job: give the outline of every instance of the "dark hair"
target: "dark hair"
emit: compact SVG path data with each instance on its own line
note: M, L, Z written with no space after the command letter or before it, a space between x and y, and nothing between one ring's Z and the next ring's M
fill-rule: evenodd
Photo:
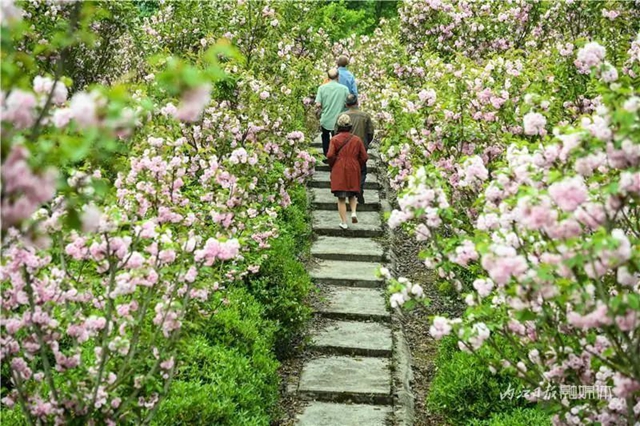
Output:
M341 67L345 67L349 64L349 60L346 56L342 55L337 59L337 65Z
M357 96L353 94L349 94L346 99L346 105L349 106L353 106L358 104Z

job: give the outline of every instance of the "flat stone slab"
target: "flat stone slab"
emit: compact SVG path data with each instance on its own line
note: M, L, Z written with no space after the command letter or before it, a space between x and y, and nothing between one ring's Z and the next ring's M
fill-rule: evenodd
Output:
M382 222L379 212L358 212L358 218L359 222L356 224L349 223L349 228L343 231L339 226L340 220L336 206L334 206L335 211L325 210L316 210L312 212L312 227L316 235L329 236L354 237L377 237L383 235Z
M329 189L311 188L308 191L312 198L312 208L316 210L333 210L337 212L337 198L333 195ZM371 191L369 192L365 191L365 204L357 206L357 211L361 212L364 211L376 211L380 210L380 200L378 192ZM350 218L350 213L347 214Z
M318 330L312 335L311 344L316 350L320 350L327 353L347 355L376 356L390 356L392 351L392 336L390 327L384 324L372 322L340 321L331 321L325 325L322 329Z
M377 272L381 265L379 263L369 262L323 260L320 264L309 271L311 278L316 282L331 285L376 288L380 287L384 285L384 280L376 276ZM349 248L345 247L345 253Z
M330 188L330 171L316 171L311 179L308 184L310 187L321 188ZM368 172L364 187L365 189L365 195L367 195L367 190L377 190L381 188L376 175Z
M382 262L384 258L384 250L381 244L369 238L350 238L342 237L320 236L312 245L311 250L311 254L315 257L320 259L377 262Z
M302 370L298 391L303 397L312 398L318 400L334 402L352 401L358 403L388 404L392 403L391 392L391 376L389 359L383 358L336 356L314 358L306 362Z
M320 402L315 401L309 404L302 413L297 416L297 426L383 426L387 425L387 419L391 417L392 411L390 407L359 404L343 404Z
M385 299L383 291L378 289L342 287L332 287L327 298L327 303L319 309L319 313L325 317L341 320L359 320L390 321L390 314L386 308Z

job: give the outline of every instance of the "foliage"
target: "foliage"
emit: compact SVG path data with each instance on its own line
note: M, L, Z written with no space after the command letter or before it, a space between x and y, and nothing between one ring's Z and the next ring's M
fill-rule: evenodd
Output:
M490 419L482 421L474 421L468 425L472 426L532 426L530 425L550 426L551 422L549 416L543 411L533 408L520 408L505 412L494 414Z
M265 316L277 324L275 349L278 355L282 357L287 355L293 347L289 343L296 335L300 333L310 316L310 309L307 305L307 296L312 287L311 282L305 270L305 266L298 257L303 254L308 252L310 241L310 225L308 221L306 192L302 188L292 192L292 205L284 212L280 234L278 238L274 240L269 251L269 257L262 263L259 273L246 281L248 289L265 307Z
M20 9L10 2L3 3L2 120L2 332L2 407L20 407L30 424L98 422L102 424L149 424L181 364L178 355L188 333L212 315L210 303L221 302L227 289L258 271L283 223L276 220L291 203L289 189L305 182L316 162L306 150L299 116L304 104L281 79L244 58L228 41L212 39L189 46L184 55L168 55L190 42L190 31L212 34L225 25L243 37L241 29L247 8L234 11L235 22L210 20L205 27L187 19L186 9L180 4L182 21L173 18L174 2L162 3L150 18L142 22L125 18L123 38L136 41L122 44L121 60L135 65L135 73L113 73L101 84L75 86L69 75L79 79L71 66L107 18L113 17L111 5L99 2L59 4L29 3L26 8L50 7L49 14L27 13L20 19ZM227 336L216 336L219 356L233 358L234 351L249 350L234 334L258 338L255 329L221 313L230 322ZM276 363L268 355L255 355L255 364L236 365L237 375L263 371L264 383L275 387L272 372ZM293 303L296 322L303 318L304 285L273 298L283 305ZM57 60L54 76L46 75L46 64L31 60L43 48ZM310 63L309 57L289 55L291 81ZM52 37L35 47L25 27ZM233 81L224 90L210 85ZM260 350L272 351L272 338ZM170 23L182 25L184 32L176 32ZM277 57L277 45L268 50ZM197 4L204 12L209 4Z
M594 423L628 425L640 420L640 373L637 361L639 306L637 302L639 275L638 243L639 105L640 46L637 5L632 2L469 2L450 0L403 3L399 23L383 27L372 37L343 41L341 48L363 59L354 67L367 107L375 111L381 127L381 157L387 162L390 184L398 193L398 208L389 216L389 227L405 226L427 247L420 253L426 267L436 270L438 279L452 284L469 305L463 319L434 317L430 333L437 338L456 332L462 349L478 356L488 366L511 376L531 392L530 399L541 399L541 391L551 390L555 424ZM403 306L422 298L422 290L412 283L388 275L392 306ZM561 393L569 384L584 389L590 385L610 394L608 398L575 398L563 403ZM478 350L487 345L501 353L499 360L486 359Z
M180 352L182 366L176 376L176 380L167 399L160 407L154 424L174 424L179 425L202 424L236 425L251 424L269 424L271 412L278 398L278 386L277 363L272 352L276 324L264 318L263 306L242 289L228 291L225 305L218 307L215 315L200 324Z
M427 401L427 406L430 411L442 415L453 424L466 424L474 419L487 419L494 413L504 412L516 407L526 405L526 401L522 399L513 399L503 398L510 386L517 390L518 383L506 374L500 373L493 374L486 368L486 364L477 357L461 351L457 347L457 338L447 338L442 340L438 350L438 356L435 362L436 374L430 386ZM485 350L484 356L496 359L500 358L496 351Z

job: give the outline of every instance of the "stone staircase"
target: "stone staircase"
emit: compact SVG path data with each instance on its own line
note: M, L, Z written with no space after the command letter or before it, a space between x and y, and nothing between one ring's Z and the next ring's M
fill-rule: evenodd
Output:
M304 363L296 390L299 399L305 401L305 407L298 416L296 424L300 426L383 426L393 424L394 400L392 370L394 346L391 315L386 306L382 280L376 277L376 271L386 259L384 248L373 238L383 236L381 216L380 185L374 174L368 174L365 190L365 204L358 206L358 224L349 224L348 231L338 228L339 219L335 197L330 192L330 176L328 166L319 162L313 179L309 184L312 213L312 225L316 238L310 251L318 263L310 272L313 280L327 288L326 301L316 314L324 318L321 328L312 332L309 348L310 358ZM375 152L370 152L369 171L374 170ZM316 138L312 146L321 150L320 138Z

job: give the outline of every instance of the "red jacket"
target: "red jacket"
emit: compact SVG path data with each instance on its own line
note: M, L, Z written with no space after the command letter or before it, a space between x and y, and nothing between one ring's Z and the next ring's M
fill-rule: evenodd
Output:
M327 156L331 170L331 192L346 191L360 193L361 167L365 165L368 158L363 142L359 137L347 132L341 132L332 138Z

